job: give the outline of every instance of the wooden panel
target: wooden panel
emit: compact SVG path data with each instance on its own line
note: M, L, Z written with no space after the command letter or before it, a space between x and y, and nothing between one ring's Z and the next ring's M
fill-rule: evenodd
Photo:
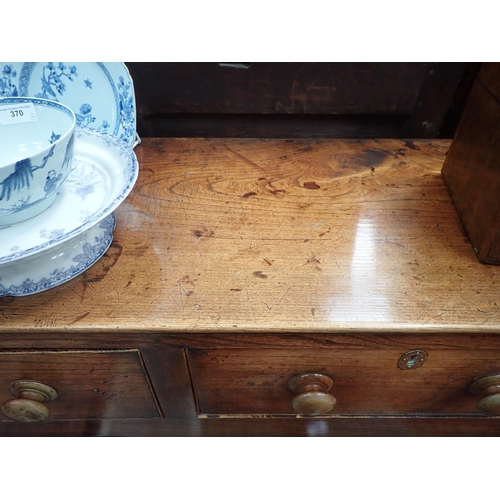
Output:
M190 379L184 352L181 348L174 349L156 348L149 347L147 348L141 348L141 353L147 366L155 391L162 409L163 416L167 418L192 417L196 414L193 392Z
M246 114L242 115L230 114L163 114L147 116L140 120L139 133L141 137L234 137L279 138L310 137L321 138L359 138L382 137L399 137L403 126L406 122L406 116L354 115L267 115Z
M448 134L454 131L457 122L449 112L462 104L455 99L465 100L466 94L456 91L469 83L464 77L469 66L464 63L203 63L140 63L128 62L128 66L134 82L138 113L137 126L140 137L305 137L346 138L371 137L437 137L446 116Z
M309 114L410 114L413 109L427 65L422 63L249 63L239 67L222 63L139 63L128 62L127 66L133 79L139 113L147 115L154 113L164 113Z
M428 64L423 82L419 90L419 94L415 102L415 106L410 114L401 132L401 136L410 138L415 137L421 138L426 137L430 138L440 136L441 127L446 116L450 110L457 88L466 68L466 64L438 63Z
M478 75L478 79L488 90L497 101L500 101L500 84L499 63L483 63L480 71Z
M50 420L71 419L154 418L159 418L160 414L138 351L85 351L7 352L0 353L0 402L4 402L14 398L10 390L11 382L21 379L37 380L50 386L58 392L58 399L47 404L51 412ZM9 420L3 415L0 411L0 420Z
M500 264L500 102L481 80L484 71L481 71L475 83L442 169L442 176L461 220L479 260L489 264ZM488 83L495 84L492 88L497 93L500 80L500 64L486 66L484 74Z
M398 361L405 352L397 349L286 349L280 350L264 349L239 349L189 350L189 362L200 414L252 415L257 414L294 414L291 404L294 394L287 389L288 380L295 375L306 373L322 373L332 377L334 384L330 392L338 401L332 415L482 415L476 408L477 399L469 391L469 385L477 378L493 373L500 373L500 350L478 351L431 349L419 345L414 348L425 349L428 354L427 361L419 368L404 371L398 367Z
M360 417L312 418L224 418L164 419L133 420L127 419L103 420L46 421L35 424L19 425L14 422L0 422L0 436L122 436L211 437L314 437L353 436L370 437L377 436L398 437L421 436L487 436L498 437L500 433L500 419L484 417L465 418L461 417L384 417L379 416L370 418Z

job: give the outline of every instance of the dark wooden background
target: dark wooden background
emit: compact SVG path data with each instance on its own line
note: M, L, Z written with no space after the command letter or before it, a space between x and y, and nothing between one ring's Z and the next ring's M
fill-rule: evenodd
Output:
M128 67L134 82L137 106L137 129L141 137L294 137L363 138L401 137L410 138L452 138L474 79L480 67L479 63L209 63L169 63L127 62Z

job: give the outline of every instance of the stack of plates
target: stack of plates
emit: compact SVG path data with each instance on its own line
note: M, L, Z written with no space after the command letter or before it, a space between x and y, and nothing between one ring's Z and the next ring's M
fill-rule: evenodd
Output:
M75 155L70 175L58 193L57 198L50 208L33 218L10 226L0 227L0 297L28 295L44 291L59 285L81 274L101 258L112 242L115 223L113 212L129 194L138 177L138 162L132 148L140 142L136 132L136 114L133 84L127 68L121 63L0 63L0 97L25 96L42 97L61 102L72 108L78 118L75 134Z

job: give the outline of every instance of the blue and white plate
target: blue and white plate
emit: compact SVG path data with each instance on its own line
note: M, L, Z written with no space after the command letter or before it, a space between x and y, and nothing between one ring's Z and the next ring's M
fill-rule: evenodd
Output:
M40 253L70 240L96 225L114 211L130 193L137 179L138 173L138 164L136 156L131 147L121 140L111 135L77 127L75 131L75 151L71 171L67 179L58 192L55 202L44 212L28 220L0 228L0 279L3 266Z
M71 108L76 113L78 126L115 135L133 147L141 141L136 132L136 111L135 96L132 79L124 63L58 62L0 62L0 97L17 96L39 97L61 102Z
M0 297L9 296L22 296L36 294L58 286L76 277L84 272L97 262L104 254L109 247L113 239L113 233L115 226L115 216L111 214L96 225L67 241L61 243L38 254L0 266Z

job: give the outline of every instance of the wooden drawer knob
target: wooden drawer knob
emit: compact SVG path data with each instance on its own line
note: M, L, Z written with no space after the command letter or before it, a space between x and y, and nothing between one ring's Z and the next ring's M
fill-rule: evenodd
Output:
M57 398L57 392L52 388L38 381L26 380L19 380L11 383L11 391L16 397L16 399L12 399L5 402L2 406L2 411L7 417L20 422L38 422L46 419L50 416L50 411L44 403L51 401Z
M333 382L331 378L323 374L310 373L294 376L288 383L288 389L297 394L292 401L292 405L295 411L301 414L310 416L330 413L333 409L336 403L336 398L327 392L333 387Z
M478 410L485 414L494 415L500 415L500 375L490 375L477 380L470 385L470 391L481 398L477 404Z

